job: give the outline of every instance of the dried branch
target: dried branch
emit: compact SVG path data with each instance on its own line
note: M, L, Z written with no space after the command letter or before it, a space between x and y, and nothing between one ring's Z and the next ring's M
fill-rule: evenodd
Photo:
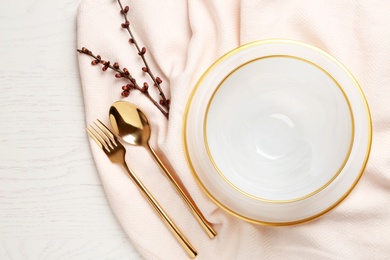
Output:
M162 99L161 100L160 104L164 105L167 109L168 113L169 113L170 106L170 102L169 101L162 90L161 85L162 81L159 77L155 77L145 57L146 50L146 46L141 48L136 40L130 27L130 22L127 15L129 10L129 6L125 6L124 8L120 0L117 0L118 3L120 7L120 13L123 15L124 21L121 26L128 31L128 32L130 36L129 42L135 46L145 66L141 69L149 75L154 84L157 88Z
M100 55L94 55L91 51L84 47L76 50L80 53L85 54L93 58L91 64L96 65L101 64L103 72L108 70L106 69L110 69L116 72L115 77L118 78L124 78L130 81L130 83L122 87L123 93L122 91L122 96L128 97L131 90L137 90L143 93L162 113L168 120L169 116L169 110L165 111L162 105L160 101L160 103L153 99L149 92L149 86L145 81L142 87L139 86L136 80L130 73L127 68L121 69L118 63L116 61L112 66L110 61L106 61L102 59ZM169 105L169 100L167 100L167 104Z

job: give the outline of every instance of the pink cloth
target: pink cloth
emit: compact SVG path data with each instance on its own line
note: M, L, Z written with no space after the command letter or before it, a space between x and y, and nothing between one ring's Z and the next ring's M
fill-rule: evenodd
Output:
M127 161L199 252L198 259L387 259L390 255L390 98L390 3L384 0L372 1L359 1L351 0L339 1L317 0L276 1L258 0L205 0L129 1L123 0L123 5L129 5L131 25L141 45L148 48L147 57L156 74L163 79L163 88L169 92L172 100L171 114L169 122L140 92L133 92L125 99L138 105L145 111L152 123L153 136L151 142L158 152L165 155L202 211L218 232L218 236L210 241L145 149L127 145ZM374 130L371 156L363 177L353 192L337 208L320 218L305 224L287 227L269 227L250 224L231 216L220 209L203 193L194 180L185 159L182 140L182 118L189 94L202 73L220 56L232 49L246 43L267 38L286 38L306 42L327 51L341 61L354 74L364 91L371 109ZM148 259L186 259L187 255L120 167L110 163L102 151L92 142L91 147L99 173L112 209L129 237L142 256ZM79 7L78 20L78 48L84 46L105 58L128 67L134 76L141 81L148 80L141 71L142 63L132 46L128 44L128 33L119 26L123 22L116 0L84 0ZM120 100L122 81L115 78L112 71L103 72L98 68L90 65L91 59L85 55L79 55L80 74L84 93L86 120L88 124L97 118L108 124L108 109L113 102Z

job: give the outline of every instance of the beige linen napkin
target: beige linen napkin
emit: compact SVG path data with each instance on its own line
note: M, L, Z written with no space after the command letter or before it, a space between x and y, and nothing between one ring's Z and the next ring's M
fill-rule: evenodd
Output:
M385 0L369 1L346 0L342 1L321 0L317 1L221 0L153 0L135 1L123 0L123 5L129 5L131 25L141 45L148 48L147 56L155 73L163 79L163 88L170 93L172 102L170 121L166 120L158 110L140 93L134 91L125 99L139 105L147 114L152 124L153 134L151 142L160 154L164 154L178 174L204 214L216 228L218 235L213 241L209 239L145 150L127 145L127 160L130 165L198 250L198 259L387 259L390 255L390 46L390 2ZM197 185L191 174L184 155L182 140L182 119L188 97L195 83L208 66L227 51L246 43L267 38L287 38L305 42L321 48L337 58L349 68L363 88L371 108L374 131L371 157L361 181L347 199L331 212L320 218L305 224L288 227L276 227L257 226L232 217L213 204ZM148 259L186 259L187 255L120 167L110 163L102 151L92 142L91 147L102 182L113 211L129 237L142 256ZM84 46L105 58L127 67L139 81L148 80L141 70L142 64L133 46L129 45L127 32L119 27L122 22L117 2L113 0L84 0L79 7L78 20L78 48ZM85 102L86 120L88 124L97 118L108 124L108 109L113 102L120 100L120 88L124 82L115 78L112 71L102 72L99 68L90 65L91 59L85 55L79 55L80 72Z

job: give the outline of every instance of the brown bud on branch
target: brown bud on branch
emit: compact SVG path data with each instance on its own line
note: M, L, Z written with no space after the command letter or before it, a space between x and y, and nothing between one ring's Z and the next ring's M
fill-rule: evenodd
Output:
M146 47L142 47L141 52L140 50L139 55L144 55L146 52Z
M130 24L129 20L128 22L127 20L126 22L121 24L121 27L124 28L128 28Z
M124 97L128 97L130 93L130 91L124 91L120 94Z
M144 93L148 91L149 86L147 82L144 82L142 89L142 93L143 91Z

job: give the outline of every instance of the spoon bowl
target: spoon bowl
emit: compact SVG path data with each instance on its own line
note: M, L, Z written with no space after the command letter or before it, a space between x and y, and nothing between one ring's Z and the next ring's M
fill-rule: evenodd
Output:
M132 145L141 146L147 146L150 139L151 133L151 129L147 118L143 112L131 103L125 102L117 102L109 109L109 117L111 125L115 132L126 142Z

